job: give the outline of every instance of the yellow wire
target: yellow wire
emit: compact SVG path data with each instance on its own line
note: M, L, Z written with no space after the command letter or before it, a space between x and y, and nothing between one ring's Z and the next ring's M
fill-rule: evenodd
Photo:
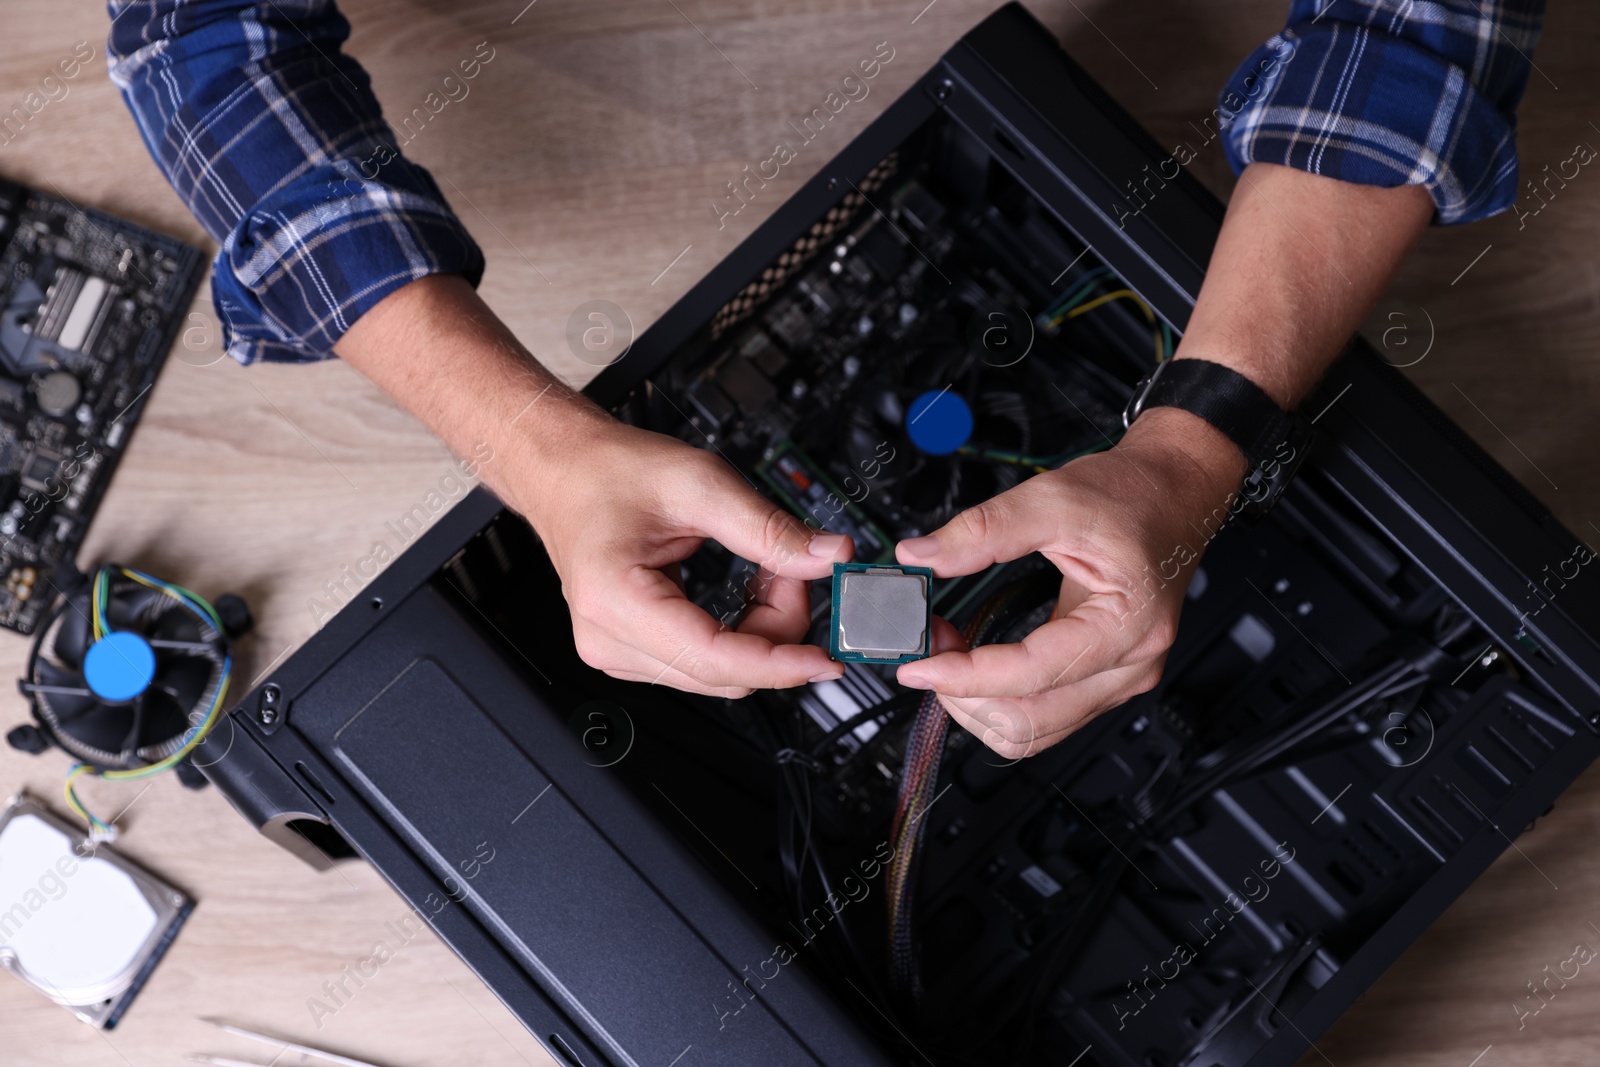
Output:
M224 701L231 677L231 671L221 681L206 718L194 736L178 750L162 760L148 766L123 770L109 769L103 770L88 764L78 764L69 773L63 787L64 796L70 808L95 830L110 832L114 827L93 815L76 795L75 784L77 778L86 774L112 781L131 780L149 777L169 769L191 752L204 740L218 720L218 712Z
M1131 289L1124 288L1104 294L1076 307L1065 313L1063 319L1074 318L1093 310L1113 300L1120 299L1131 299L1138 303L1148 319L1154 321L1154 313L1147 303Z
M151 580L139 573L126 568L118 568L125 576L150 588L159 590L182 603L185 594L196 602L195 606L202 608L210 620L220 631L222 627L213 607L203 598L189 590L174 583L163 582L159 580Z
M104 833L108 836L114 832L114 828L91 813L78 797L75 790L75 781L81 775L94 773L94 767L84 764L78 764L69 774L64 784L63 792L68 805L89 825L92 836Z
M1052 326L1057 325L1069 319L1075 318L1117 299L1131 299L1138 304L1152 326L1157 362L1162 362L1169 354L1165 353L1160 331L1153 309L1136 293L1130 289L1123 288L1102 295L1057 316L1051 321Z
M222 680L207 716L194 736L178 750L162 760L144 767L119 770L111 769L100 772L99 777L114 781L135 779L151 776L173 766L202 743L217 721L217 712L225 698L232 677L225 676Z
M75 783L80 776L90 774L101 779L117 781L138 779L153 776L174 766L203 742L218 720L218 712L223 705L231 680L231 656L228 656L229 669L225 669L208 712L194 735L181 748L159 761L143 767L124 769L101 769L89 764L78 764L69 773L63 787L64 796L70 808L87 822L93 830L111 831L113 827L91 813L76 794ZM185 600L177 591L183 587L148 580L138 573L119 567L118 571L127 577L148 587L160 590L181 603ZM91 628L97 640L103 636L99 623L100 580L98 574L91 584ZM188 593L198 604L205 607L212 623L219 623L210 605L195 594Z

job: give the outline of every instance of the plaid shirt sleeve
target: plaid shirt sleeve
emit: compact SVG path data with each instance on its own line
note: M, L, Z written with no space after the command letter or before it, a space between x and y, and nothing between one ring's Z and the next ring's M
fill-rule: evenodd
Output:
M229 354L239 361L325 359L351 324L390 292L431 273L460 273L477 285L485 264L481 253L425 170L401 157L362 67L339 50L350 28L331 0L112 0L108 64L150 152L176 190L220 247L213 266L213 299Z
M1254 52L1233 74L1220 97L1218 115L1228 159L1237 172L1253 161L1270 162L1357 183L1387 187L1420 183L1431 193L1441 225L1472 221L1503 211L1515 202L1518 186L1514 112L1527 84L1543 14L1543 0L1292 0L1287 27Z

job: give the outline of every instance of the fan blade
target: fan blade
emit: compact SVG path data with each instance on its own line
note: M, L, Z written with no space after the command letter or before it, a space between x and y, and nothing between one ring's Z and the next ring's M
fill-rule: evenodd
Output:
M63 719L57 732L65 736L69 750L73 741L115 754L122 751L125 740L129 735L133 712L129 706L104 704L96 700L80 698L65 698L85 702L75 710L69 722ZM52 709L58 708L56 695L40 694L41 698L48 701Z
M56 664L41 658L35 664L38 677L34 680L41 684L53 686L74 687L85 688L85 681L79 672Z
M190 727L186 717L187 708L180 705L168 692L152 687L133 700L135 711L135 723L128 736L128 746L134 748L144 748L160 744L182 735Z
M36 699L43 699L59 721L67 722L90 709L100 706L100 702L92 696L57 693L35 693ZM77 672L63 668L41 658L36 664L37 683L49 686L85 688L83 678Z
M81 668L89 641L90 627L87 598L75 597L69 600L63 611L63 616L52 646L55 655L61 663L73 668Z
M142 742L143 735L147 732L145 729L148 689L133 700L127 707L130 712L126 733L117 747L122 751L130 751L136 749Z
M159 615L147 636L154 639L193 642L202 641L202 630L198 621L189 609L174 603L173 607Z
M194 709L204 692L216 666L208 659L192 655L178 654L159 660L152 686L165 692L175 700L185 714Z
M1026 399L1021 394L1011 391L990 391L979 396L973 438L990 448L1006 451L1032 452L1033 424Z
M119 590L112 595L106 609L107 621L113 629L145 629L158 604L171 599L164 590L142 587Z

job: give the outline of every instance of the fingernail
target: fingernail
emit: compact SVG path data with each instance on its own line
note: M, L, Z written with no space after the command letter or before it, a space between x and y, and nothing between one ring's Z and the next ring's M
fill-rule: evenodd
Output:
M898 683L907 688L922 690L927 690L932 688L931 682L922 676L901 674L897 676Z
M926 535L919 537L901 541L899 547L905 554L915 558L924 558L936 554L938 550L938 541L935 535Z
M846 536L842 534L826 533L819 533L814 535L809 544L809 553L813 556L824 558L830 558L837 555L846 542Z
M816 675L808 680L812 683L817 683L837 680L842 677L842 670L826 672Z

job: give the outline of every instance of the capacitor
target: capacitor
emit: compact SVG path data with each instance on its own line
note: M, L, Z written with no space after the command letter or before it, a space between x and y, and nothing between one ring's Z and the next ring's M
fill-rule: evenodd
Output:
M78 381L72 374L64 371L53 371L41 377L38 381L35 394L37 403L41 411L52 417L60 417L65 415L77 405L82 394Z

